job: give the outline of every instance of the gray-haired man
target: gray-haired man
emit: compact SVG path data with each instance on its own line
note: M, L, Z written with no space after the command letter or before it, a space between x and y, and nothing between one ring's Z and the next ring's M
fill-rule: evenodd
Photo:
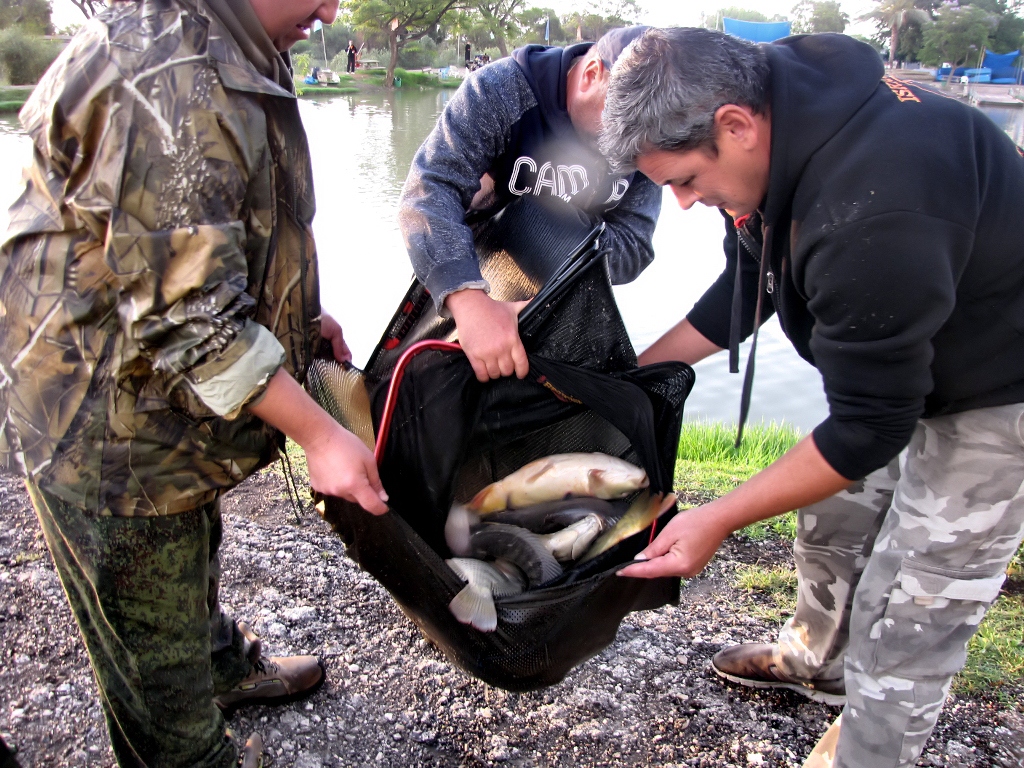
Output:
M798 609L775 645L738 646L719 653L713 665L724 677L755 687L788 687L817 699L847 699L834 766L879 768L914 765L937 718L952 677L964 662L967 642L1002 585L1005 568L1020 543L1024 524L1024 300L1024 253L1018 237L1024 226L1024 161L1008 138L978 111L886 76L872 49L843 35L796 36L762 48L706 29L648 30L612 70L601 146L619 171L636 166L656 183L671 186L683 209L697 201L723 209L738 241L727 253L727 269L684 319L640 357L644 364L672 358L692 363L731 345L774 312L799 353L821 371L831 415L786 455L742 486L711 504L679 514L623 576L695 575L731 531L791 509L801 508L796 555L800 587Z

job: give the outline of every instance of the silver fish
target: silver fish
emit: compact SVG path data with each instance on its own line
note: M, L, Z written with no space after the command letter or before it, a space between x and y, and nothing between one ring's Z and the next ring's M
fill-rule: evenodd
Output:
M585 562L606 551L627 538L650 526L658 517L673 506L678 498L673 493L651 495L645 491L633 503L616 525L600 537L591 547L579 562Z
M466 586L453 598L449 605L451 612L459 622L470 625L483 632L493 632L497 625L497 620L494 597L503 597L520 593L524 588L523 578L515 567L501 562L489 563L474 559L462 558L453 558L445 561L457 576L466 582Z
M529 463L502 479L485 487L467 505L470 510L483 515L509 508L518 508L542 502L564 499L568 496L586 496L606 499L621 498L649 484L646 471L620 459L600 453L574 453L552 455Z
M598 515L591 513L582 519L558 531L539 537L558 562L570 562L580 557L607 526L605 521Z
M523 572L526 577L528 585L532 587L548 582L562 573L562 568L538 535L519 527L502 524L485 523L472 530L470 537L470 552L472 557L480 559L497 559L509 561Z
M503 523L523 527L536 533L547 534L563 529L595 513L607 523L602 530L610 526L614 520L621 516L621 511L610 502L604 499L585 497L575 497L568 499L541 503L518 509L501 511L487 515L484 519L488 522Z

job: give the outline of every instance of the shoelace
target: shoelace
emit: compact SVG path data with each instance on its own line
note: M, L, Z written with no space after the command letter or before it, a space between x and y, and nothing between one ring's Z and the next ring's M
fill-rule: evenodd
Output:
M273 674L277 672L280 666L268 658L260 656L262 657L253 664L255 671L261 674Z

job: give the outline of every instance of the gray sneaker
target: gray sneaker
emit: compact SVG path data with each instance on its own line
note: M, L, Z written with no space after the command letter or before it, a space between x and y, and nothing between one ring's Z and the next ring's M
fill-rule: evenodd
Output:
M777 645L748 643L727 648L717 653L712 660L712 667L719 676L734 683L758 689L781 688L794 691L812 700L832 706L842 706L846 704L845 679L806 681L791 677L778 668L775 661L778 650Z

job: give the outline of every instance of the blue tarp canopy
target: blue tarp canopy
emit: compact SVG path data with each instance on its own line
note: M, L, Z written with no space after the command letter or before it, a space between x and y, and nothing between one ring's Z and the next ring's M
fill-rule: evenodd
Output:
M991 76L993 81L998 80L1016 82L1020 74L1019 69L1013 64L1021 55L1020 51L1015 51L1005 54L996 54L986 50L982 67L988 68L992 70Z
M791 35L791 25L789 21L775 22L756 22L727 18L723 18L724 31L729 34L753 42L770 42Z

